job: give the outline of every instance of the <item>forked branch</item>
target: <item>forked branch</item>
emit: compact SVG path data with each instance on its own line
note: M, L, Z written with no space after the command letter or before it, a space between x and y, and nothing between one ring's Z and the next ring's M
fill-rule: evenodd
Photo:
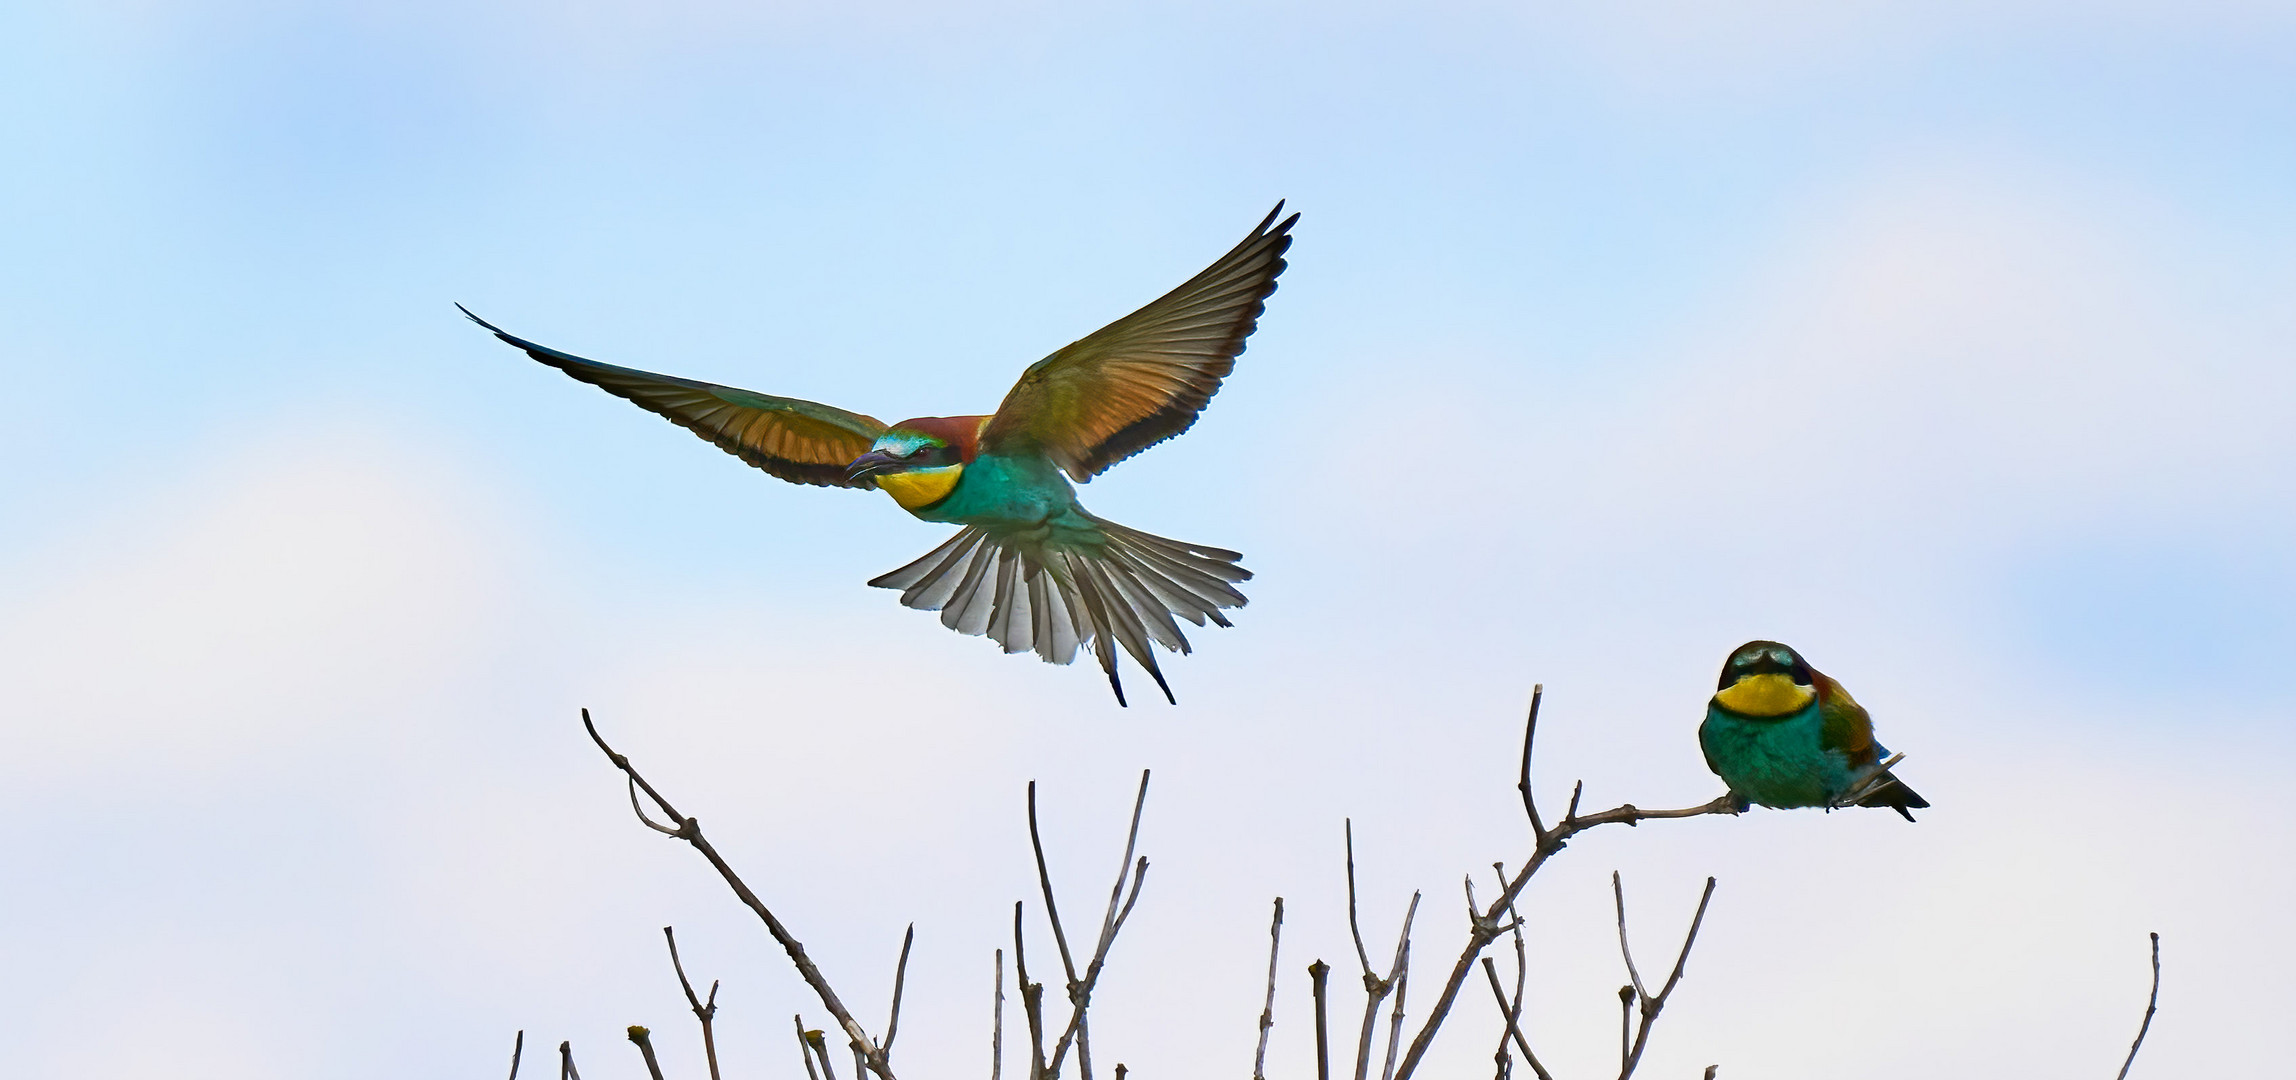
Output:
M1638 1066L1648 1042L1650 1031L1666 1001L1683 976L1687 958L1693 946L1716 885L1715 878L1708 878L1674 967L1658 993L1654 995L1648 992L1635 968L1627 935L1621 875L1614 871L1613 880L1621 952L1630 976L1630 985L1621 988L1622 1009L1631 1005L1640 1013L1630 1045L1625 1044L1622 1029L1622 1054L1620 1080L1629 1080Z
M682 967L672 927L665 926L663 929L674 968L683 992L700 1024L711 1080L721 1080L714 1042L713 1021L716 1010L715 999L720 984L713 980L706 1003L698 998Z
M1736 798L1727 794L1699 806L1665 810L1643 810L1630 803L1584 816L1577 811L1583 785L1575 785L1564 816L1549 828L1539 811L1532 783L1533 751L1544 685L1535 686L1523 737L1518 791L1534 837L1534 852L1493 901L1479 912L1472 912L1468 940L1395 1075L1395 1080L1405 1080L1416 1071L1485 947L1510 928L1502 920L1534 875L1575 836L1590 829L1609 824L1638 825L1641 821L1739 813Z
M869 1070L884 1080L896 1080L884 1053L851 1014L798 941L704 837L696 819L682 815L633 767L628 758L612 749L600 735L586 708L581 711L584 727L597 746L627 778L633 806L643 824L689 843L709 861L744 904L753 910L789 956L802 978L815 992L854 1045L861 1049ZM667 827L652 820L637 799L640 792L676 825Z

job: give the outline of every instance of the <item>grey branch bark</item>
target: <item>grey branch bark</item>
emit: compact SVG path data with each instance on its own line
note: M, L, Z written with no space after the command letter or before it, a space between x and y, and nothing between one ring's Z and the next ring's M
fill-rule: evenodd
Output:
M1308 969L1312 982L1317 1065L1317 1080L1329 1080L1329 1048L1326 999L1327 981L1330 965L1319 959L1310 965Z
M1270 957L1263 1010L1259 1024L1259 1035L1252 1073L1253 1080L1265 1080L1264 1065L1267 1048L1274 1020L1273 1013L1278 967L1278 958L1283 915L1283 899L1279 896L1274 900L1270 934L1271 938Z
M664 931L674 969L684 994L700 1025L711 1080L720 1080L720 1073L714 1043L713 1023L715 1010L715 997L720 985L714 979L706 1003L697 996L684 971L675 941L673 927L664 926Z
M1151 772L1143 770L1129 825L1125 849L1091 958L1080 978L1077 973L1059 921L1036 820L1034 781L1029 785L1029 815L1030 835L1047 907L1068 977L1067 994L1072 1007L1069 1022L1055 1043L1050 1060L1041 1075L1046 1078L1057 1077L1070 1046L1077 1048L1081 1080L1091 1080L1088 1012L1091 995L1104 968L1110 950L1139 897L1149 864L1145 857L1134 858Z
M1001 1065L1003 1042L1004 989L1003 984L1003 949L995 949L995 981L992 1035L992 1055L990 1080L1001 1080Z
M632 1025L627 1028L627 1037L641 1052L651 1080L663 1080L663 1075L650 1040L650 1031L644 1026Z
M799 972L854 1043L869 1048L866 1055L870 1070L884 1080L897 1080L883 1054L851 1014L798 941L703 836L696 819L680 815L668 801L638 773L625 756L614 751L599 734L586 708L581 711L584 726L597 746L628 779L633 806L643 824L689 843L714 866L740 899L758 915L774 939L782 946ZM678 823L672 829L653 822L638 803L637 796L641 789L662 813Z
M1708 878L1674 966L1657 995L1648 993L1635 969L1627 939L1622 882L1619 874L1614 871L1613 882L1621 949L1633 984L1621 988L1622 1006L1631 1005L1639 1009L1639 1021L1636 1025L1630 1050L1623 1042L1625 1033L1622 1028L1622 1065L1619 1080L1629 1080L1638 1066L1649 1039L1650 1032L1667 999L1682 979L1688 955L1693 946L1716 885L1715 878Z
M914 937L914 924L910 923L906 929L897 964L890 1011L886 1033L882 1046L888 1060L897 1033L905 983L905 973Z
M1533 853L1495 899L1474 919L1467 942L1398 1069L1395 1080L1406 1080L1415 1073L1483 950L1507 928L1500 918L1513 908L1520 893L1536 873L1575 836L1590 829L1609 824L1639 825L1640 821L1738 813L1734 798L1727 793L1705 804L1687 808L1651 811L1627 803L1609 810L1582 815L1577 811L1583 785L1576 785L1564 816L1550 828L1545 824L1534 798L1531 766L1543 686L1535 686L1525 730L1518 789L1534 835Z
M2156 1012L2160 977L2159 936L2156 932L2149 935L2151 942L2152 983L2147 1005L2140 1028L2116 1080L2126 1080L2130 1068L2149 1030L2149 1026Z

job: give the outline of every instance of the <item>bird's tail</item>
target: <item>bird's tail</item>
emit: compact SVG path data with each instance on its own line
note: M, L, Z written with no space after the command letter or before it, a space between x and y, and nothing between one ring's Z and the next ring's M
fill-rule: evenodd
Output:
M869 585L902 590L901 603L919 610L938 611L945 626L968 635L986 635L1010 654L1033 649L1046 663L1069 664L1081 646L1090 645L1121 706L1126 703L1117 671L1117 646L1147 670L1170 702L1175 700L1148 646L1152 642L1184 654L1191 650L1173 615L1195 624L1231 625L1220 609L1245 606L1247 599L1232 585L1253 576L1238 564L1240 553L1162 538L1086 515L1098 529L1086 538L1055 538L1039 532L1003 535L970 525L920 559L870 581Z
M1915 820L1909 810L1929 807L1929 803L1892 774L1884 773L1881 785L1868 794L1858 799L1856 805L1863 807L1887 807L1895 810L1909 822Z

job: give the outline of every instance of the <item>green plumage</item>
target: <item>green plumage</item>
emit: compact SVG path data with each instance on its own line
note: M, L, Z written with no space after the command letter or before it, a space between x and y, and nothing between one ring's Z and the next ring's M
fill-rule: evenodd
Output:
M1723 669L1719 690L1710 701L1698 735L1708 765L1741 800L1773 808L1840 807L1855 798L1854 805L1891 808L1913 821L1910 811L1930 805L1884 768L1890 752L1874 739L1870 715L1837 681L1813 669L1796 651L1776 642L1754 641L1734 652Z
M1221 611L1247 602L1234 585L1250 578L1236 552L1152 536L1093 516L1078 503L1071 482L1085 483L1123 459L1190 428L1232 369L1280 276L1296 215L1280 220L1281 202L1242 242L1178 289L1027 367L993 415L919 417L889 426L867 415L806 401L601 363L512 336L464 310L463 314L535 359L656 413L776 477L798 483L885 491L915 518L964 527L921 559L870 582L902 591L903 605L938 612L944 625L963 633L988 636L1009 653L1033 651L1049 663L1066 664L1088 646L1121 705L1125 699L1117 671L1118 652L1132 656L1173 699L1149 645L1185 653L1190 648L1176 621L1229 626Z

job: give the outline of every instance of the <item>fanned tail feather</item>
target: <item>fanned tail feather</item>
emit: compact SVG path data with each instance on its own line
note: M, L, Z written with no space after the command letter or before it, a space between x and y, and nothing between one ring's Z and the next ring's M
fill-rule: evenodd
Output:
M986 635L1009 654L1032 650L1046 662L1066 665L1088 644L1121 704L1127 704L1116 667L1119 647L1151 675L1168 700L1177 703L1149 647L1153 643L1184 655L1192 650L1174 615L1195 625L1231 626L1221 611L1248 603L1234 584L1252 578L1233 551L1165 539L1085 515L1099 530L1093 542L1048 540L1041 532L1001 535L970 525L919 559L870 581L869 585L900 590L903 605L939 613L943 625L967 635Z

